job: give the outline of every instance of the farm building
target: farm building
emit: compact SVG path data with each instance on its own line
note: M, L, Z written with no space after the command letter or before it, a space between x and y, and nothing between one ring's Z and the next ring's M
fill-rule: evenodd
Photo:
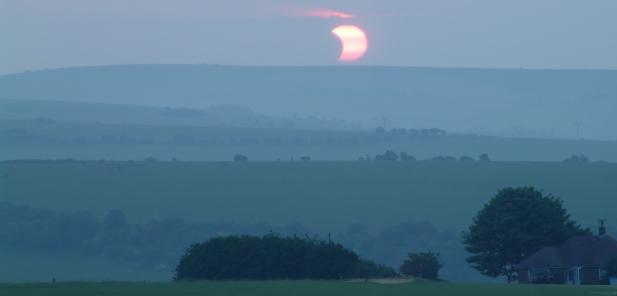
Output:
M576 236L558 246L546 247L533 254L517 265L520 283L539 283L587 285L596 284L609 284L609 280L605 268L611 259L617 258L617 241L606 234L606 229L602 223L598 235L586 235Z

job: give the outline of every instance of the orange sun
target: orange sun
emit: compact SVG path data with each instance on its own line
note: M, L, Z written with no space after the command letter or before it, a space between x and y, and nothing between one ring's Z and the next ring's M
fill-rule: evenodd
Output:
M354 61L360 59L366 52L368 48L368 40L366 35L364 31L357 26L347 25L343 25L337 27L332 30L332 33L337 36L340 40L342 44L342 48L340 56L338 61L349 62Z

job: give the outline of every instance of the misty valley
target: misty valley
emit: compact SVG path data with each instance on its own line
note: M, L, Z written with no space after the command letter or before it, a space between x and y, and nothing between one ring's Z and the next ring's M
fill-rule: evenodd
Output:
M55 69L0 75L0 261L0 295L227 295L379 295L513 295L614 295L617 277L617 220L613 219L617 203L617 122L612 115L617 108L617 70L529 70L391 67L255 67L200 65L121 65Z

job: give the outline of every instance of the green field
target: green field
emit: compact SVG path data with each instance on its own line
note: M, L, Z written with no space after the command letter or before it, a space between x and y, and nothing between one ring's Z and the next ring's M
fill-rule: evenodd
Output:
M95 296L125 296L132 295L166 296L226 295L233 296L279 296L301 295L338 296L351 295L356 296L373 295L396 296L400 295L431 296L471 295L476 296L552 296L617 295L617 289L610 287L539 286L523 285L495 285L428 283L394 284L390 285L367 283L327 282L301 281L302 282L282 281L278 282L214 282L192 283L79 283L57 284L30 284L14 285L8 284L0 285L0 295L23 296L45 295L50 296L80 296L84 295Z
M276 225L297 222L317 231L342 231L350 224L360 222L377 229L405 221L428 221L442 229L462 230L469 225L474 214L502 187L532 185L563 198L566 207L583 225L594 227L600 217L607 217L610 229L617 229L611 219L617 206L617 164L598 163L580 164L525 162L457 162L437 161L405 162L280 162L236 163L224 162L40 162L0 163L0 200L61 211L91 210L101 215L111 209L121 209L135 222L176 216L198 221L250 223L264 222Z
M69 251L61 252L34 252L11 250L4 248L0 250L0 282L21 283L49 282L54 277L59 280L68 281L165 281L171 280L173 273L169 270L159 270L125 262L114 261L95 255Z

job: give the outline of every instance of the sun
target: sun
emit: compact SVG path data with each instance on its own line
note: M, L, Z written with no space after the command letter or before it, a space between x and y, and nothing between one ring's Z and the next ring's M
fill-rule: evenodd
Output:
M339 57L339 61L346 62L350 62L358 60L364 56L368 49L368 39L366 34L363 30L356 26L350 25L342 25L333 29L331 32L339 38L342 44L342 48L341 53Z

